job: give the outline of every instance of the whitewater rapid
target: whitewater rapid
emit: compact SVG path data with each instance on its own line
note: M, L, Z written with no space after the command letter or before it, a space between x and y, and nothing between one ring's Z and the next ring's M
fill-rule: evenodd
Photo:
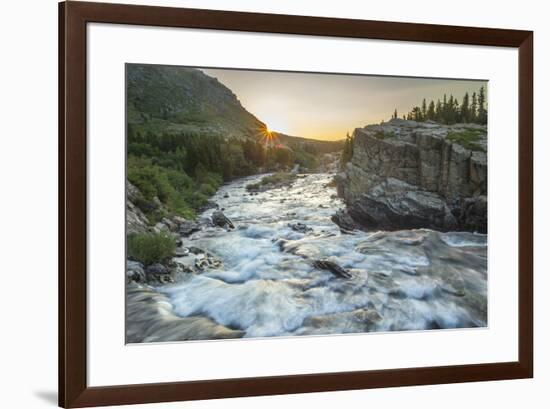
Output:
M223 268L207 270L200 274L189 273L176 284L158 287L158 291L167 296L178 317L206 317L225 327L243 332L245 337L261 337L450 328L483 327L487 325L487 241L485 235L470 233L441 233L425 229L394 232L358 232L344 235L329 217L344 206L331 183L333 174L309 174L299 176L292 186L250 194L245 185L259 181L262 175L240 179L221 187L212 199L234 223L236 228L228 231L218 227L209 227L182 239L184 247L198 247L214 255L223 262ZM327 271L312 267L313 260L329 260L348 270L352 275L351 279L340 278ZM313 230L306 233L295 232L289 225L301 222ZM214 209L202 213L200 218L209 218Z

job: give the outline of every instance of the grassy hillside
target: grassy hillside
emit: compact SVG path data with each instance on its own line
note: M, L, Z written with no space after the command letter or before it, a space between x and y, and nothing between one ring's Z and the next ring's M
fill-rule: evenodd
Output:
M128 121L136 130L172 133L207 133L235 139L247 139L251 137L260 137L266 125L244 109L233 92L218 81L197 69L171 66L127 64L127 95Z

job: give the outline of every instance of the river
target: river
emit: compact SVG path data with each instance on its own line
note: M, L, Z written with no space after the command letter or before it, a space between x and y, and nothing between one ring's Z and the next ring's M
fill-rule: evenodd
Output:
M277 188L254 194L247 192L246 185L261 180L261 175L239 179L221 187L212 199L234 223L235 229L227 231L218 227L209 227L182 239L184 247L194 246L207 251L223 261L223 267L207 270L200 274L189 274L176 284L158 287L158 291L167 296L176 315L180 317L204 316L226 327L242 331L245 337L261 337L454 328L483 327L487 325L487 235L460 232L442 233L424 229L393 232L358 232L344 235L329 217L344 206L331 185L333 174L309 174L299 176L290 187ZM314 260L329 260L348 270L352 277L347 279L313 267ZM301 232L293 230L289 225L302 223L312 230ZM200 218L208 218L214 210L210 209L201 214ZM175 260L185 263L190 256Z

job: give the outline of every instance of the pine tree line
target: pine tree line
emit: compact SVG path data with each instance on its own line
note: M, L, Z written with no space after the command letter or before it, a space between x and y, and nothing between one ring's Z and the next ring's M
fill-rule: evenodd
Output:
M429 120L444 124L465 123L487 124L487 102L485 89L482 85L478 93L474 92L471 97L466 91L461 103L452 94L448 97L444 94L442 102L440 98L435 103L432 99L428 104L424 97L421 106L414 106L410 112L403 116L403 119L412 120L422 122ZM396 108L391 118L398 118L398 113Z

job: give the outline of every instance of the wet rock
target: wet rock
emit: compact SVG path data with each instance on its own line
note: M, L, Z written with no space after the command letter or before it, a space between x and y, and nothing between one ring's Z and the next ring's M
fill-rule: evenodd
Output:
M348 233L356 230L356 224L352 218L346 210L338 210L335 214L331 216L331 221L340 227L341 231L344 233Z
M294 231L305 234L309 233L313 231L313 229L302 223L298 222L299 223L289 223L288 226L289 227Z
M374 330L378 324L383 320L382 316L374 309L366 308L358 309L358 310L318 315L307 317L303 322L302 327L298 333L302 335L311 334L326 334L327 328L333 328L337 329L339 333L352 332L368 332Z
M162 264L158 263L155 263L146 267L146 273L149 275L153 274L158 275L165 274L169 274L170 272L169 268Z
M223 267L223 263L219 259L208 253L203 253L198 255L195 259L195 266L199 271L203 271L209 269L219 269Z
M227 193L226 192L223 196L223 198L229 198L229 194Z
M478 196L474 198L467 198L461 201L459 205L459 211L457 211L457 218L460 224L465 227L465 230L487 234L487 225L486 221L487 215L487 196Z
M205 251L204 250L194 246L189 246L191 247L188 247L189 252L196 255L205 253Z
M198 223L189 221L184 221L186 222L181 223L179 227L179 234L186 237L189 236L195 232L200 231L202 226Z
M160 284L173 283L175 280L175 276L177 272L174 268L174 270L163 264L158 263L154 263L154 264L147 266L145 270L146 278L147 283L154 284Z
M225 216L225 215L221 210L217 210L213 212L211 217L213 225L224 228L228 228L231 229L235 228L235 227L231 220Z
M175 256L178 257L184 257L189 255L190 253L189 249L185 247L177 247L175 251Z
M353 276L349 272L341 267L335 263L327 260L315 260L312 265L318 269L324 270L328 270L336 276L342 278L350 279Z
M131 260L127 260L126 266L127 282L133 282L142 283L146 282L146 276L143 264L139 262Z
M216 203L210 200L208 200L204 205L200 207L199 212L200 213L210 209L218 209L219 207L220 206Z

